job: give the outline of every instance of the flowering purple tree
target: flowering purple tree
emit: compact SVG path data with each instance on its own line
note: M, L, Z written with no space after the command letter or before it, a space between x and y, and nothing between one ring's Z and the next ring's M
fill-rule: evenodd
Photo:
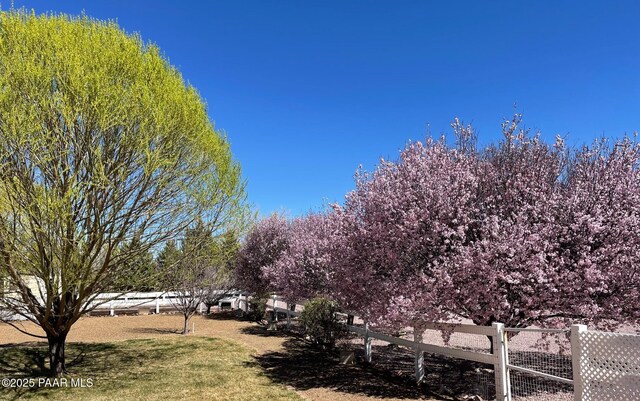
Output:
M272 287L281 289L280 293L288 300L293 302L311 299L315 297L330 298L329 275L333 261L334 249L338 244L339 239L335 236L335 217L329 213L311 213L305 216L293 219L289 224L288 231L289 244L287 248L274 263L263 267L265 277Z
M517 115L503 124L504 139L496 146L491 146L477 156L477 175L479 180L473 214L473 222L467 235L471 240L462 247L448 266L452 280L450 286L442 295L451 311L480 325L489 325L494 322L502 322L509 326L520 327L543 322L568 312L568 305L561 295L568 282L568 278L558 262L558 233L561 228L558 222L562 212L566 187L562 181L566 172L567 150L560 139L553 147L519 127L521 118Z
M562 251L558 254L558 259L568 278L569 285L561 295L571 303L575 317L606 326L624 322L638 323L640 319L640 213L640 144L628 137L613 143L603 139L579 151L570 167L567 196L565 201L566 211L559 237Z
M553 147L517 128L521 118L517 117L504 125L504 140L497 146L489 148L480 160L478 211L472 242L463 247L452 265L453 286L444 298L452 301L451 310L483 326L498 321L515 328L533 325L548 326L580 321L607 326L638 320L639 282L637 265L640 260L640 178L638 170L640 158L640 145L627 138L612 145L606 141L600 141L571 154L559 139Z
M282 216L275 213L270 216L259 221L255 225L248 233L239 251L235 271L235 280L237 285L243 289L250 291L262 296L271 291L275 291L279 289L276 282L270 280L265 277L264 271L275 263L288 248L290 243L289 226L287 220Z
M443 140L427 139L426 143L418 142L410 144L402 151L398 162L382 161L374 173L357 175L356 190L348 195L343 209L339 211L343 218L347 248L346 256L337 259L342 263L334 281L341 302L353 306L375 323L401 327L407 324L418 328L428 321L444 317L446 312L442 307L441 290L449 287L450 279L447 266L452 255L466 242L474 210L477 181L474 159L461 151L448 147Z
M357 314L372 324L395 328L409 325L419 329L426 321L462 317L484 326L498 321L512 327L549 326L577 320L604 325L640 321L640 204L640 144L628 138L615 142L600 141L571 153L559 138L551 145L521 127L520 115L503 123L503 140L478 152L473 131L456 120L453 125L457 140L455 148L435 139L408 144L396 162L382 161L373 173L357 172L355 190L346 195L344 206L334 205L330 212L305 216L288 223L278 215L260 222L249 235L241 253L237 274L246 289L277 290L291 300L307 299L320 295L336 300L344 310Z

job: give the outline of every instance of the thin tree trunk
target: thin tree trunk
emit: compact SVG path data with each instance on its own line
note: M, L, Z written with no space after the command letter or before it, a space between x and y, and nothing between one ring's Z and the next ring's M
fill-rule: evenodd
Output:
M47 334L49 352L50 374L53 377L60 377L66 372L65 357L65 346L67 333L65 333L58 335Z
M184 325L183 329L182 334L188 334L189 332L189 327L190 315L185 314L184 317Z
M473 323L479 326L490 326L496 321L493 316L491 316L488 321L484 322L476 320L473 320ZM490 336L487 336L490 344L489 349L489 351L492 355L494 351L493 340L493 336L489 335Z

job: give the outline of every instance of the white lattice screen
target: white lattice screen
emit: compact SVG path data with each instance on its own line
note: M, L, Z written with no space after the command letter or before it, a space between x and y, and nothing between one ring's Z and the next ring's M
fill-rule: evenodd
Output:
M640 336L636 335L593 331L581 331L578 336L580 354L579 358L580 370L579 379L580 383L574 383L576 392L581 394L578 399L585 401L640 401Z

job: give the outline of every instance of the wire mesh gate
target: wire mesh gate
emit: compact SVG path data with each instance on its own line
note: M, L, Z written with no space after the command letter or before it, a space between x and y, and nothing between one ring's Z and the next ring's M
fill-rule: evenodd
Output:
M507 394L507 400L569 401L574 399L570 333L569 329L506 328L505 328L505 336L504 345L507 358L506 364L509 387Z

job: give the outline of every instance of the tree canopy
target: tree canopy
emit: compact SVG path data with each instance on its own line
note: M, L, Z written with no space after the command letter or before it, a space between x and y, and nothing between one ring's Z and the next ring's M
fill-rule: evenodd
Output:
M115 23L64 15L36 15L22 10L0 13L0 191L3 207L0 216L0 250L3 272L14 291L0 300L2 304L41 326L49 340L54 371L60 374L64 369L64 339L75 321L94 306L93 297L117 280L121 264L176 236L201 215L215 229L221 229L243 214L245 200L244 187L238 163L234 161L226 137L215 129L208 116L206 106L194 87L188 85L155 45L143 42L139 35L127 35ZM25 283L26 276L37 277L40 293L34 293ZM125 247L136 235L141 246Z
M452 146L442 138L409 143L395 161L382 160L373 172L358 171L354 190L347 194L344 202L319 215L315 213L275 225L272 217L258 224L245 242L244 252L256 262L241 270L257 275L250 282L277 291L293 302L320 296L334 299L347 312L357 314L370 323L395 330L408 326L419 327L429 321L467 318L480 325L502 322L511 327L566 325L570 322L583 322L603 327L640 322L637 305L640 300L640 145L633 136L612 141L603 139L577 149L569 149L561 138L550 144L522 127L520 114L502 123L502 140L478 150L473 129L456 120L452 123L457 142ZM287 240L273 253L275 233Z

